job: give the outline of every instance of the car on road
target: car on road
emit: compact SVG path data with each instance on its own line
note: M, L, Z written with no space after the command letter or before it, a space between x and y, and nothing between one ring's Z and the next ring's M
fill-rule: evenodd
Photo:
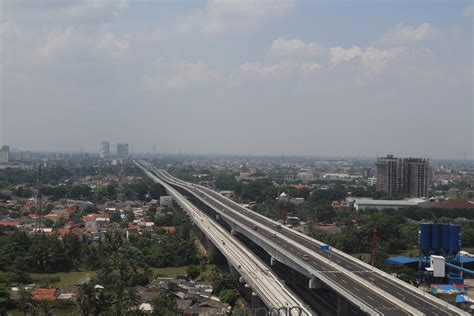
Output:
M310 260L309 259L309 256L306 254L303 255L303 260L306 261Z
M253 225L253 230L257 230L258 228L258 226L257 225Z

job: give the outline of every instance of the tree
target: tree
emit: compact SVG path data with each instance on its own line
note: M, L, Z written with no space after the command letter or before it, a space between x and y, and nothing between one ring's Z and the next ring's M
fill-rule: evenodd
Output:
M226 273L221 273L216 269L212 272L212 276L211 276L215 293L219 293L224 290L229 289L234 289L236 285L236 281L235 280L230 274Z
M18 305L21 312L26 316L29 314L33 314L36 309L35 303L34 302L32 298L31 292L23 288L21 288L19 294Z
M150 198L154 199L158 199L161 197L159 196L163 196L167 195L166 190L161 184L156 183L152 183L150 186L149 190Z
M114 181L111 181L107 187L106 190L106 194L109 199L115 199L117 195L118 184Z
M135 310L139 307L140 297L137 293L133 288L126 288L124 296L122 302L124 306L124 308L128 311Z
M48 228L49 228L53 227L54 223L54 221L49 218L45 218L43 221L43 225Z
M193 279L197 278L200 274L200 268L198 266L192 265L187 267L187 273L191 279Z
M221 301L230 305L233 305L237 299L238 294L237 290L233 289L226 289L219 292L219 298Z
M178 311L178 307L176 302L174 298L169 294L165 294L161 293L152 301L153 313L153 315L162 316L173 316L177 315Z
M96 213L98 213L99 210L98 209L95 205L91 204L92 205L88 205L83 209L82 214L83 215L91 214Z

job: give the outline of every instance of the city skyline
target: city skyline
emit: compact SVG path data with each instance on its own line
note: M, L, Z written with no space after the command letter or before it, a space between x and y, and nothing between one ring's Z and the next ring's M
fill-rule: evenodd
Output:
M472 64L472 15L474 11L471 1L423 3L334 3L285 1L199 1L184 3L133 1L102 1L98 6L92 1L59 2L10 1L2 1L2 21L0 32L2 67L0 106L0 144L36 151L77 151L97 152L99 140L132 144L135 152L150 152L175 153L242 155L296 156L375 157L386 153L434 159L473 159Z

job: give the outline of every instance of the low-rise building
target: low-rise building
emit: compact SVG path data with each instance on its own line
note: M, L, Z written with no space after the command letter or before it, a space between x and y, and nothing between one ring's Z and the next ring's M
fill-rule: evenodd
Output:
M160 196L160 206L172 206L172 197L170 196Z
M416 206L420 206L424 203L426 203L426 200L418 198L409 199L405 200L376 200L368 198L355 198L352 204L357 211L364 210L374 209L378 210L389 209L395 209L406 208Z

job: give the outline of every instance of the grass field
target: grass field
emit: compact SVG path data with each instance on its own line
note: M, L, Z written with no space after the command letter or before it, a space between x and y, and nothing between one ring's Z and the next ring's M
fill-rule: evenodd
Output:
M96 271L82 271L78 272L71 272L48 274L29 274L35 279L43 279L48 278L59 277L60 281L53 284L55 287L62 288L70 286L77 284L81 284L86 282L96 275ZM153 276L160 276L174 278L179 274L186 274L187 265L183 267L152 268ZM207 278L215 267L214 265L207 265L207 269L203 274L204 278Z
M82 271L78 272L66 272L62 273L44 274L36 274L34 273L30 274L33 279L41 279L48 278L59 277L60 281L54 284L55 287L63 288L77 284L81 284L86 282L96 275L96 271Z

